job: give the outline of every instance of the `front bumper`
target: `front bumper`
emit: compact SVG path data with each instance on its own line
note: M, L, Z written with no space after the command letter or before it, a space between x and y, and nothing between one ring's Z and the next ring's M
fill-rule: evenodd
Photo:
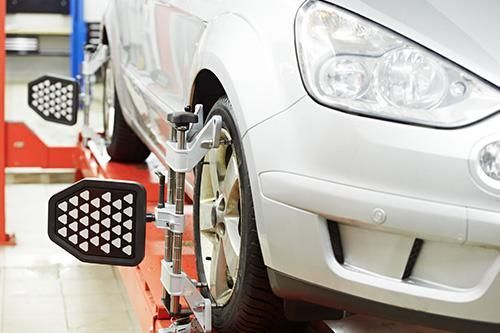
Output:
M393 123L346 114L322 107L306 97L292 107L249 131L243 138L250 172L258 175L252 182L258 229L266 265L274 270L321 287L377 302L438 315L499 324L498 312L500 289L500 197L476 179L472 153L483 138L497 135L500 117L496 116L470 127L453 130L441 130ZM335 259L328 223L338 223L345 261L341 264ZM403 278L416 238L424 242L410 276Z

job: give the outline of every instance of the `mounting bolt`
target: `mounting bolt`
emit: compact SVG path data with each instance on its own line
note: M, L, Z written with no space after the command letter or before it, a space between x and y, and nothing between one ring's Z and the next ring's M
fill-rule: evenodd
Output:
M373 210L372 215L372 219L374 223L379 224L383 224L386 220L387 216L385 211L384 210L380 208L377 208Z
M193 311L196 312L202 312L205 308L205 304L203 303L199 303L197 306L193 307Z

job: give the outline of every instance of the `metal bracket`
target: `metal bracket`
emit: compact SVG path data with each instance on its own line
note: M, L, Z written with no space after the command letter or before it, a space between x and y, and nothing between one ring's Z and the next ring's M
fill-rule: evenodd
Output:
M156 207L155 210L155 226L160 229L167 229L175 233L184 233L185 229L185 214L175 214L175 205L166 203L164 208L160 208Z
M202 130L204 126L204 122L203 105L198 103L195 107L194 114L198 116L198 122L192 125L188 132L187 133L188 142L192 141L195 136Z
M210 300L205 298L198 289L196 283L189 279L185 273L178 274L174 274L172 264L163 260L162 262L161 281L164 287L171 296L179 296L184 297L195 317L203 332L211 332L212 324L212 305Z
M94 52L89 49L86 49L83 63L82 64L82 72L84 84L83 85L83 90L80 95L80 100L84 103L82 103L84 118L82 134L84 146L88 145L89 140L94 139L99 136L90 126L90 109L92 101L92 91L91 87L92 83L92 77L109 59L109 49L107 45L100 44Z
M82 76L89 75L94 75L109 59L109 49L107 45L100 44L97 48L93 53L87 52L89 56L88 56L82 64Z
M210 149L219 147L221 134L222 126L222 117L218 116L214 116L199 132L192 141L187 143L187 148L182 150L177 148L177 142L167 141L167 148L166 161L172 170L179 173L186 173L191 171L200 162ZM197 123L194 127L198 127Z

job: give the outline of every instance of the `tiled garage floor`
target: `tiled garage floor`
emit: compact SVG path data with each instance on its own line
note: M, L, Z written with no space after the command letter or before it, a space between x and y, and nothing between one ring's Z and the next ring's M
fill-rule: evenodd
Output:
M8 231L16 234L18 244L14 247L0 248L0 333L17 333L34 332L38 333L87 332L92 333L109 332L139 332L138 325L127 299L126 293L117 272L112 267L82 264L52 243L46 234L47 198L64 187L63 185L8 185L6 189L7 223Z

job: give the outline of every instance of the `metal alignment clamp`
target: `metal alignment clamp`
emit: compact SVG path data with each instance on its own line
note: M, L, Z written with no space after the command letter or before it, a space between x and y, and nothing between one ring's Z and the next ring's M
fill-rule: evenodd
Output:
M161 333L193 332L212 332L212 304L210 299L203 297L199 289L207 285L191 280L182 270L182 241L185 228L184 200L185 180L185 174L196 166L212 148L217 148L220 143L222 124L222 119L219 115L213 117L203 126L203 106L197 105L193 114L190 107L186 107L184 112L173 113L167 117L172 126L171 139L167 142L168 186L168 194L165 202L165 175L157 172L160 182L160 193L158 206L155 210L155 223L158 228L165 230L165 253L161 268L161 281L164 288L163 301L170 314L182 319L175 322L170 328L162 330ZM184 297L191 310L187 313L181 308L180 297ZM188 322L184 319L191 314L194 316L193 321ZM188 141L189 137L193 137L192 141Z

